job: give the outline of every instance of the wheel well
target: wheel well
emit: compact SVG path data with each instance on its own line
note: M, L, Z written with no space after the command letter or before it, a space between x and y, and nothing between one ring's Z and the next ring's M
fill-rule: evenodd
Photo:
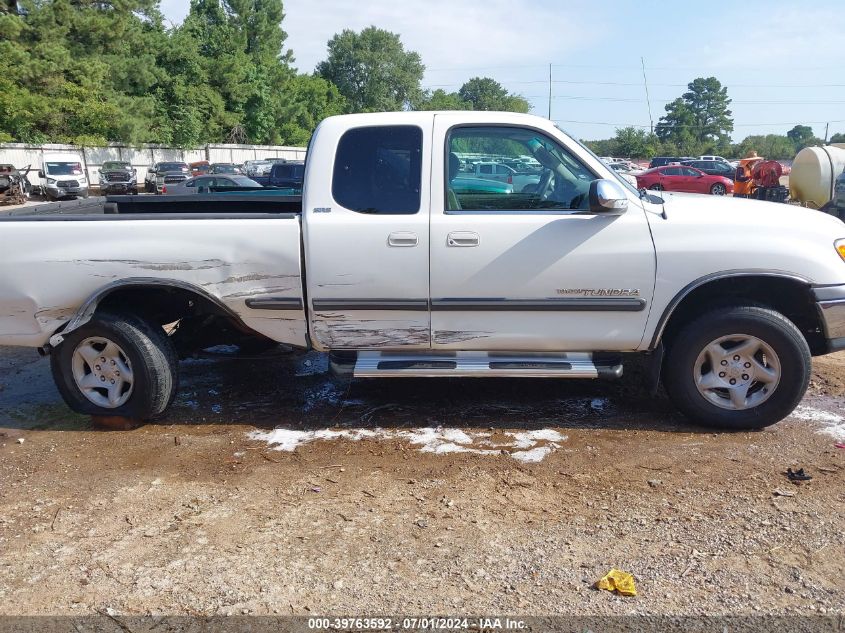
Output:
M809 287L806 283L790 278L770 276L749 275L717 279L706 283L694 289L682 299L671 314L662 335L662 341L667 346L671 345L673 338L684 325L715 308L737 305L755 305L775 310L790 319L802 333L814 355L825 353L826 345L821 320Z
M133 314L166 328L181 357L185 357L198 350L215 345L226 344L236 344L246 339L267 338L248 327L230 310L204 294L181 286L155 285L129 285L114 289L98 301L95 312L121 312Z

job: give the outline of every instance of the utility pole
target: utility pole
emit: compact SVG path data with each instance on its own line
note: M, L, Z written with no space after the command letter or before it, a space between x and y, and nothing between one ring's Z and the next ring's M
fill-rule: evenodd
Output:
M549 67L549 82L548 105L548 117L551 121L552 99L552 65L550 62Z
M830 122L826 123L826 127L824 139L824 144L827 144L828 140L829 127L829 123Z
M645 92L648 109L650 124L650 130L653 135L654 132L654 126L652 114L648 87L645 67L644 63L644 59L642 56L641 59L642 71L643 75Z

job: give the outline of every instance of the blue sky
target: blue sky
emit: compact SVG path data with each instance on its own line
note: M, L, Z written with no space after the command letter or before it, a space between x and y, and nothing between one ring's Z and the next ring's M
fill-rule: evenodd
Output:
M841 0L721 2L678 2L595 0L286 0L284 27L299 70L310 71L325 57L328 38L345 28L359 30L372 24L399 33L406 48L419 52L427 69L423 86L455 90L471 76L492 76L512 91L527 96L536 115L548 116L549 63L553 64L552 115L566 130L583 139L608 138L620 125L650 125L640 58L644 56L654 122L663 114L665 104L680 95L693 77L714 75L728 87L735 121L734 140L753 134L784 133L795 124L811 125L818 136L824 135L824 122L830 122L830 133L845 131L845 14ZM176 24L188 11L188 0L162 0L162 11ZM733 7L744 7L747 11L739 16Z

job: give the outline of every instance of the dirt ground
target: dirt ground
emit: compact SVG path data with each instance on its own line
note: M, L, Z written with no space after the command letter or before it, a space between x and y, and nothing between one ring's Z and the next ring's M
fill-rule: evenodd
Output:
M49 363L28 350L0 349L0 612L4 614L92 614L110 609L122 614L397 614L504 613L522 615L577 614L843 614L845 565L845 451L834 446L844 427L845 353L815 360L812 389L795 416L759 433L717 433L688 425L662 396L648 396L635 367L618 383L535 380L450 380L354 381L327 375L323 356L278 356L262 359L206 358L183 362L180 395L165 419L130 430L102 430L65 409L49 378ZM639 595L625 598L591 587L611 567L633 573ZM276 427L288 429L301 443L286 452L253 435ZM520 437L537 430L532 444L541 461L519 461ZM799 467L812 474L812 481L796 485L786 480L785 469ZM420 444L421 427L450 441Z

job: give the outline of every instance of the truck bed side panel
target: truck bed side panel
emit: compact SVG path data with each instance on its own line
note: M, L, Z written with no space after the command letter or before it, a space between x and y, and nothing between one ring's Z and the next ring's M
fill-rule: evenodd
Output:
M87 299L108 285L145 280L174 281L210 295L234 312L248 327L275 340L298 346L307 345L302 282L299 217L291 216L256 219L234 218L157 218L108 220L101 216L95 221L82 215L78 218L0 221L3 266L0 270L0 344L40 346L78 311Z

